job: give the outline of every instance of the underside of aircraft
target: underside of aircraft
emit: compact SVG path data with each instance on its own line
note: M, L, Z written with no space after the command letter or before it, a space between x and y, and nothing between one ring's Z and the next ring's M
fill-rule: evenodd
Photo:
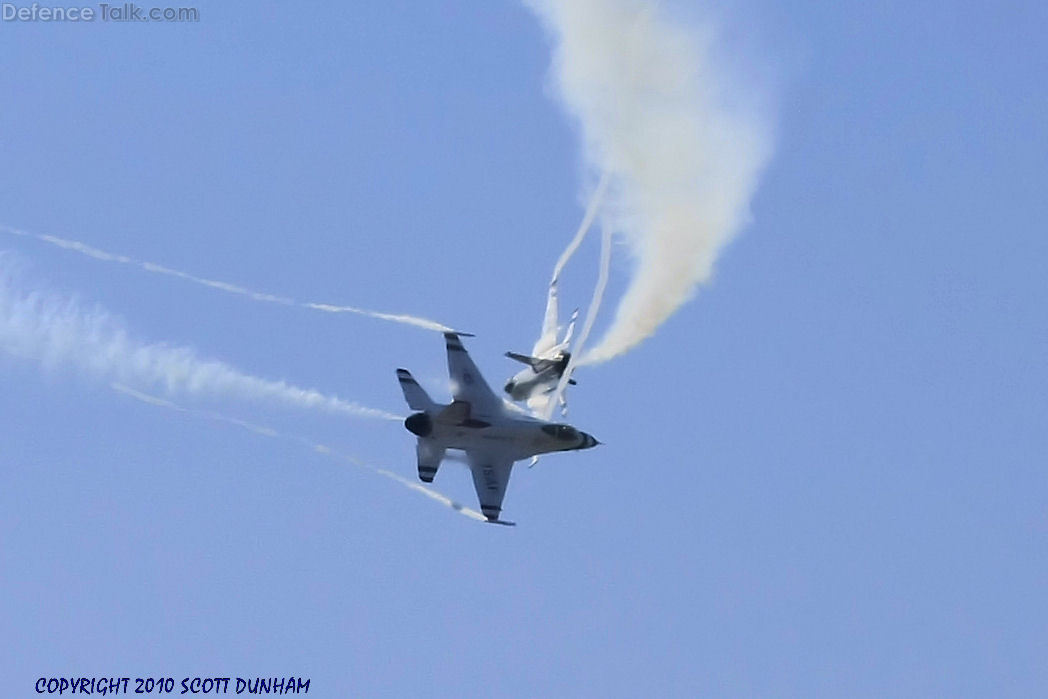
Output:
M505 403L490 388L462 344L459 334L445 333L449 372L453 401L449 404L437 404L406 369L397 369L397 376L409 407L416 412L405 420L405 428L417 437L417 461L419 479L427 483L434 481L448 449L464 450L483 515L492 523L511 524L500 519L502 504L514 462L546 453L587 449L600 443L592 436L569 425L550 422L507 410Z

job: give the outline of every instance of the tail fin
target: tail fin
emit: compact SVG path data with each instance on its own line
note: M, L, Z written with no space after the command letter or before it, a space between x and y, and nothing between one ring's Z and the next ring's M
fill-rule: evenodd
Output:
M431 411L436 405L424 389L418 383L408 371L404 369L397 369L397 376L406 400L409 406L412 410L425 411Z

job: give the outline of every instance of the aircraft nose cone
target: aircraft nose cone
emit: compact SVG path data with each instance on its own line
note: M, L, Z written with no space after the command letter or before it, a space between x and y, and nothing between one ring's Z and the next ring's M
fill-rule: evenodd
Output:
M583 433L583 442L579 449L586 449L594 447L602 443L597 440L591 435L587 433Z

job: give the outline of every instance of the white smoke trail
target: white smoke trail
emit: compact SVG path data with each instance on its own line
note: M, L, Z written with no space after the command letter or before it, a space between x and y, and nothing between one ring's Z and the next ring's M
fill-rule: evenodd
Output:
M158 387L167 393L273 401L290 406L320 410L357 417L398 420L403 417L388 412L366 407L309 389L303 389L281 381L268 380L244 374L224 362L199 358L192 349L161 344L145 344L130 337L120 324L99 308L85 312L72 300L40 292L24 293L15 288L11 263L0 255L0 352L38 361L45 366L68 366L92 376L122 383L148 387Z
M307 302L302 302L298 304L307 308L333 313L348 313L361 315L377 319L386 320L439 332L456 332L455 329L437 322L420 317L402 314L392 314L368 310L356 307Z
M591 196L583 218L575 234L557 261L551 279L550 286L555 286L564 267L580 246L592 223L598 211L608 184L608 173L604 172L601 177L596 188Z
M436 490L410 480L390 470L372 465L323 445L303 437L281 433L273 429L214 412L186 408L173 402L134 389L114 382L110 387L115 390L145 403L213 421L234 425L259 435L277 439L293 441L304 445L317 453L323 454L387 478L421 494L474 520L483 522L487 520L482 514L455 501Z
M409 325L439 332L452 332L454 329L432 320L410 315L385 313L352 306L310 302L301 302L291 298L256 291L226 282L200 277L161 265L98 249L81 242L44 234L31 233L0 224L0 229L13 235L30 238L98 260L137 267L151 273L171 277L228 293L245 297L255 301L287 306L295 306L332 313L349 313Z
M758 109L747 106L747 89L732 78L719 58L712 25L690 33L659 16L654 8L637 0L528 0L555 38L554 76L561 99L581 126L587 164L611 178L601 217L628 243L637 265L612 324L599 344L579 359L581 364L601 362L627 351L645 339L694 293L696 285L709 279L717 254L748 218L748 204L770 150L769 130Z

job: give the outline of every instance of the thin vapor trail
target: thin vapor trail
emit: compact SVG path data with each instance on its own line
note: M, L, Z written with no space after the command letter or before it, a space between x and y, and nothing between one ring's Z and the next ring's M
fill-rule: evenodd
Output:
M101 309L83 310L74 300L39 291L25 292L16 287L10 261L0 255L0 352L37 361L46 368L71 368L83 374L127 385L158 388L168 394L204 396L274 402L293 407L321 410L342 415L400 421L401 416L279 381L264 379L245 374L223 362L201 358L191 349L158 343L148 344L132 338L118 322Z
M78 241L65 239L46 234L31 233L0 224L0 229L13 235L34 239L62 249L73 251L93 259L136 267L150 273L175 278L260 302L299 307L331 313L349 313L409 325L439 332L450 332L454 329L432 320L411 315L385 313L352 306L298 301L289 297L260 292L226 282L197 276L161 265L102 250Z
M323 454L394 481L435 501L471 519L482 522L487 520L482 514L455 501L436 490L410 480L390 470L375 466L304 437L282 433L270 428L214 412L187 408L168 400L151 395L117 383L112 383L111 388L132 398L154 406L161 407L195 417L237 426L255 434L271 438L295 442L303 445L317 453Z
M757 89L731 72L713 21L689 29L660 15L660 6L638 0L524 0L543 21L554 41L553 77L560 99L581 128L585 161L592 171L605 173L610 180L599 215L627 243L636 264L613 321L598 345L581 357L583 364L604 361L631 349L648 337L710 278L717 255L749 218L749 204L770 151L770 127Z
M599 209L608 184L608 173L604 172L601 177L596 188L591 196L583 218L575 234L556 262L551 279L551 286L556 284L564 267L578 249L586 235Z

